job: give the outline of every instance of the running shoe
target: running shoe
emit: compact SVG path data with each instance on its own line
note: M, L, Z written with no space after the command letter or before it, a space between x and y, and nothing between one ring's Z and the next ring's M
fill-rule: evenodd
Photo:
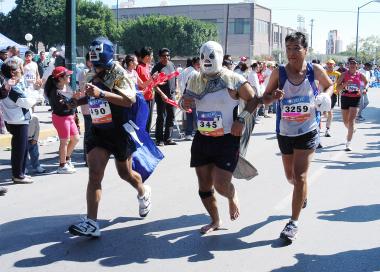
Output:
M351 146L350 148L351 144L352 143L348 142L347 141L345 151L352 151Z
M296 239L298 231L298 227L291 222L288 222L285 227L282 231L280 235L280 238L290 241L294 241Z
M147 185L144 185L145 191L144 195L141 197L137 196L139 204L139 213L140 217L146 217L150 211L151 209L151 187Z
M163 143L166 145L177 145L177 144L174 140L170 139L166 141Z
M0 186L0 195L5 195L7 192L8 191L7 188L3 187Z
M100 235L101 235L99 226L97 222L93 220L87 218L83 218L81 222L77 224L73 225L70 226L68 230L72 235L79 236L96 237L100 237Z
M25 176L21 178L13 177L12 179L15 185L16 184L29 184L33 183L33 179L29 176L25 175Z
M76 170L75 169L71 167L66 163L63 167L58 167L57 172L59 174L72 174L76 172Z
M328 129L326 129L325 133L325 137L331 137L330 130Z
M186 141L192 141L193 140L193 136L191 135L186 135L185 138Z
M363 122L361 121L365 121L365 118L361 116L358 116L356 119L356 121Z
M74 169L75 168L71 160L72 159L68 160L67 159L66 163L68 166Z
M39 166L36 168L31 170L35 173L40 174L41 174L46 172L47 170L40 166Z

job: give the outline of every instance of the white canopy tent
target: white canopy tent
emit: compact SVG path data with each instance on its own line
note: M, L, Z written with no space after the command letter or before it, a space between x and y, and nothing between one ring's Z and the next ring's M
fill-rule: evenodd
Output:
M20 55L23 56L26 50L28 50L28 47L24 45L21 45L14 41L10 39L4 35L0 33L0 50L3 49L4 49L9 46L16 46L18 47L20 51Z

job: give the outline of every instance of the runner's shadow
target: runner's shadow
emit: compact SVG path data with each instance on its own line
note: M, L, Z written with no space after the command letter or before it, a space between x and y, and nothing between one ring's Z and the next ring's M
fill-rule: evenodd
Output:
M207 235L200 235L199 226L209 222L209 217L203 214L196 215L182 216L134 225L119 228L105 229L102 222L101 226L103 230L101 239L89 239L85 237L77 237L73 238L66 234L61 233L52 241L39 240L36 244L40 244L57 241L59 243L51 244L41 250L41 256L17 261L14 265L18 267L36 267L46 265L64 260L78 262L91 262L98 261L102 266L111 267L136 263L147 263L151 259L173 259L187 257L189 262L197 262L209 260L214 258L213 251L226 251L246 249L274 244L278 239L265 241L245 242L241 239L252 234L257 230L276 220L283 220L289 216L275 216L269 217L264 221L245 228L235 233L221 233L217 231ZM50 236L55 234L50 232Z
M325 167L327 169L346 169L355 170L362 169L375 168L379 168L380 166L380 161L336 161L321 159L315 159L314 162L318 163L327 164Z
M316 153L325 153L329 152L342 151L343 149L344 144L335 144L337 145L323 146L323 148L316 149ZM335 148L337 147L343 147L340 149L333 149L331 148Z
M347 251L329 255L320 255L296 254L295 257L298 261L295 265L280 268L272 270L272 272L294 272L305 271L309 272L332 271L357 272L358 271L380 271L380 262L378 261L380 258L380 247L375 248L362 250L355 250Z
M351 155L348 156L351 158L356 158L360 159L369 158L375 158L380 156L380 153L355 153Z
M353 206L336 210L322 211L318 212L318 214L322 214L317 218L319 219L331 221L355 222L369 222L373 221L380 220L380 204L374 204L370 205Z
M55 242L60 242L67 239L68 235L65 233L70 223L78 221L79 215L60 215L58 216L51 216L27 218L5 223L0 226L1 235L0 238L0 256L4 254L10 254L30 247L36 245ZM99 220L102 227L107 227L119 223L123 223L135 220L140 220L140 218L124 217L126 218L117 218L111 221Z

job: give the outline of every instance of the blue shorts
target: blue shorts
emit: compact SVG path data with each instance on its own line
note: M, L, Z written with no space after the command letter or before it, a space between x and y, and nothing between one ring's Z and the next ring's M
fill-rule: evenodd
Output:
M318 130L316 129L314 130L309 132L302 135L296 136L283 136L279 134L277 134L277 139L280 150L282 154L287 155L293 154L294 150L294 149L303 150L315 150L319 144L320 143L319 134Z

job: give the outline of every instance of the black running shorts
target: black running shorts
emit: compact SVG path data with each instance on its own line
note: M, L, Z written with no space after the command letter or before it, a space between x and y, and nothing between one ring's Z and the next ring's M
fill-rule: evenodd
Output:
M341 109L346 110L347 110L351 107L359 107L360 103L360 97L353 97L341 96Z
M232 173L235 170L239 157L240 137L229 134L219 137L204 136L197 131L193 140L191 150L191 158L190 167L196 167L203 166L209 164L215 164L219 168L228 171Z
M115 156L116 161L124 161L128 159L136 149L134 142L131 140L129 135L125 132L123 128L100 129L93 126L91 128L91 133L90 137L86 140L86 149L88 154L93 148L98 147L105 149Z
M308 150L312 149L315 150L319 144L320 140L319 138L319 134L318 130L313 130L313 131L303 134L303 135L291 137L292 136L283 136L279 134L277 134L277 138L279 147L282 154L287 155L293 154L294 150L295 149L304 150Z

